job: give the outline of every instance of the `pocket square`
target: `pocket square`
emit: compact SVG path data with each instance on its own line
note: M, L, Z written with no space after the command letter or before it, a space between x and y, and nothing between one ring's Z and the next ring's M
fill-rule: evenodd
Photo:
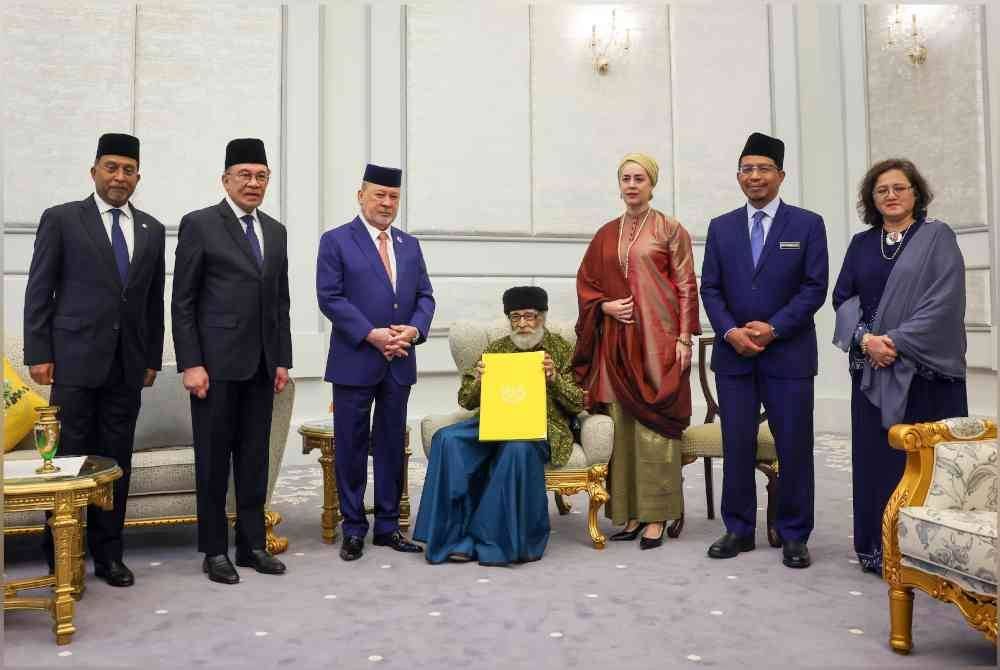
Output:
M780 249L800 249L802 244L798 241L782 241L778 243Z

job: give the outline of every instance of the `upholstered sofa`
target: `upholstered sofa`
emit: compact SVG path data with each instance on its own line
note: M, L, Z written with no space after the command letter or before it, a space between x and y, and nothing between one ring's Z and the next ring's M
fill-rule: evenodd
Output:
M931 423L893 426L888 436L892 447L906 452L907 461L904 473L885 510L883 522L883 576L889 585L890 645L895 652L906 654L912 649L912 611L915 588L958 607L971 627L982 632L995 644L997 637L997 428L994 420L963 418Z
M609 416L581 413L580 418L580 442L574 444L569 461L560 468L546 467L546 488L553 491L560 514L567 514L571 507L562 497L586 490L589 497L588 526L592 542L597 549L603 549L607 540L598 527L597 519L598 511L608 499L606 486L607 464L611 455L613 440L613 424ZM457 370L464 371L474 366L490 342L509 334L511 325L505 320L501 319L491 322L458 321L449 330L449 344ZM440 429L476 415L477 412L459 409L446 414L427 415L420 423L424 453L429 457L433 435ZM550 331L563 337L573 345L576 339L572 323L549 322L545 325Z
M136 428L130 487L126 517L126 528L196 523L195 468L189 397L176 370L173 344L168 337L164 345L163 367L154 385L142 391L142 404ZM295 383L291 381L283 392L275 396L270 441L268 484L268 503L280 470L290 424L295 392ZM43 513L6 513L4 520L4 535L41 532L44 521ZM46 399L50 388L35 385L23 363L23 341L9 336L5 342L5 354L26 384ZM281 520L279 513L268 510L266 514L267 548L274 553L286 551L288 540L276 534L274 528ZM39 458L30 435L4 456L5 460ZM228 507L231 519L235 517L234 485L230 480Z

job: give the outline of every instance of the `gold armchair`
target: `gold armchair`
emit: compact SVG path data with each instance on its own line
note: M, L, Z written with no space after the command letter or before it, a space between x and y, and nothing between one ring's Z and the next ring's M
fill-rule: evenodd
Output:
M918 588L936 599L955 604L971 627L982 632L995 644L997 639L997 584L996 561L997 525L997 428L994 420L960 418L931 423L894 425L888 438L892 447L906 452L907 460L903 475L885 510L882 527L883 543L883 575L889 586L890 646L897 653L908 654L912 647L913 588Z

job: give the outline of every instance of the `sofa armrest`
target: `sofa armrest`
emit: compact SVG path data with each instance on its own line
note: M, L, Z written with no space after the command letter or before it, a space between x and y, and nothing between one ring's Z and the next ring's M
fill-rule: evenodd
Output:
M269 446L267 500L269 504L279 474L287 442L293 410L296 387L294 379L290 378L288 383L282 392L275 395L272 412Z
M421 421L421 431L422 445L425 456L429 457L433 437L436 432L442 428L476 416L477 412L460 409L447 414L436 414L426 415Z
M608 463L611 457L614 440L614 427L612 419L608 415L581 413L580 418L581 446L586 456L589 465L600 463Z

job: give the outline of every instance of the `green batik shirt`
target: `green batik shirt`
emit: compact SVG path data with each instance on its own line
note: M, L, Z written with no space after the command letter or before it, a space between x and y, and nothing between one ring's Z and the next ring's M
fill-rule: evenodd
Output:
M529 351L545 351L553 359L556 375L552 381L546 381L547 423L547 435L550 451L550 463L559 468L569 460L573 444L573 436L570 424L571 419L583 411L584 390L575 383L571 365L574 349L564 338L546 330L541 342ZM481 382L475 379L474 368L464 371L458 397L459 405L469 411L480 407ZM489 344L484 353L520 353L527 350L518 349L508 335Z

